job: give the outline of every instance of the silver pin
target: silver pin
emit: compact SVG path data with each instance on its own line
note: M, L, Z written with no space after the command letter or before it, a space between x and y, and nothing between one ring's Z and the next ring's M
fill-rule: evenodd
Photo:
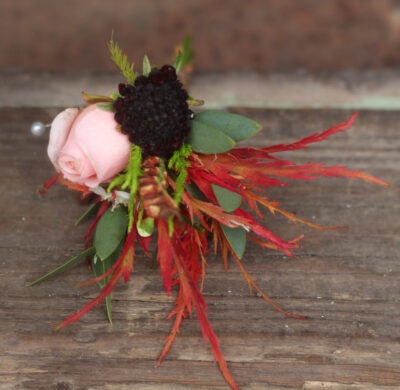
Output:
M32 135L36 136L40 136L44 134L46 128L51 126L51 124L45 124L39 121L35 121L37 122L32 123L31 127L31 131Z

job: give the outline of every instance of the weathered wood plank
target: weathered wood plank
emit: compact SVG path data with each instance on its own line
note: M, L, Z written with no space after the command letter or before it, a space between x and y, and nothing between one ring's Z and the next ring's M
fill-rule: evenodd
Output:
M349 225L348 229L330 232L316 231L266 214L266 226L289 240L304 232L305 236L294 259L250 245L245 255L244 264L260 286L280 305L289 311L309 315L309 319L300 321L283 317L256 296L250 296L240 271L233 263L226 274L219 258L210 257L204 294L209 306L209 318L221 342L223 352L235 377L245 390L272 389L348 389L394 389L400 386L400 361L399 206L400 163L398 128L400 112L363 112L353 129L304 151L287 154L295 162L324 162L368 171L394 184L393 188L382 188L371 184L332 178L295 183L288 188L268 188L268 198L281 201L286 209L314 222L329 225ZM150 260L139 253L136 262L135 273L128 284L118 286L113 294L114 326L107 325L104 307L96 308L80 321L55 334L51 330L56 324L97 294L97 286L73 289L72 285L92 277L85 265L78 265L66 273L32 288L23 285L81 251L85 226L74 228L73 223L85 208L74 193L60 186L53 187L44 198L34 191L54 172L45 155L46 138L33 138L28 131L33 120L48 120L58 111L54 109L0 109L0 203L3 209L0 224L0 333L0 389L69 389L113 390L226 389L208 346L203 340L195 317L184 322L182 332L162 366L155 370L154 364L171 323L164 320L174 302L163 291L158 272L150 271ZM346 119L349 113L342 111L281 111L236 109L250 114L265 125L264 131L248 144L262 145L292 141Z

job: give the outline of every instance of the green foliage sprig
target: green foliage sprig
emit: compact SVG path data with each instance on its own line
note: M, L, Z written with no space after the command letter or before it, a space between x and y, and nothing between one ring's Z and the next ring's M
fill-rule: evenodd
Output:
M186 160L192 151L192 147L188 144L183 144L180 150L175 151L170 159L168 163L168 169L174 169L178 175L176 179L176 188L174 196L174 200L177 205L179 205L181 201L183 192L188 174L186 169L190 166L190 162ZM174 228L173 221L173 217L169 217L168 224L170 236L172 235Z
M134 207L136 198L136 194L138 190L139 186L139 178L142 174L142 168L141 170L142 161L142 149L137 145L132 144L130 156L128 164L125 172L116 177L109 185L107 191L110 192L116 187L120 187L123 191L124 190L129 187L130 191L130 198L128 206L129 223L128 224L128 233L132 229L134 217Z
M178 206L181 200L185 184L188 174L186 168L190 167L190 162L186 160L192 151L192 147L188 144L183 144L180 150L175 151L170 159L168 163L168 168L171 169L173 168L178 174L176 181L176 189L174 197L174 200Z
M108 42L108 47L113 61L119 68L126 79L128 83L133 85L136 78L138 74L134 70L134 63L130 64L127 59L127 57L122 51L118 44L113 40L112 36L109 43Z

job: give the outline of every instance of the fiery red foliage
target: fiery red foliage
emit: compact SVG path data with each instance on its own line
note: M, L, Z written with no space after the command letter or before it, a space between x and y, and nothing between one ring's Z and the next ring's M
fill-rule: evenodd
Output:
M280 208L278 202L272 201L262 194L262 187L289 185L285 180L310 180L322 176L341 176L366 180L381 185L389 184L366 173L350 170L340 166L328 167L321 164L311 164L297 165L293 162L277 158L274 153L307 148L309 144L321 141L338 132L348 129L357 117L354 113L348 121L323 132L314 134L294 143L277 145L259 149L251 148L238 148L222 154L212 155L191 153L189 161L187 184L195 183L205 200L196 199L186 191L183 194L180 210L185 219L183 223L175 217L174 231L171 236L166 220L160 218L156 218L158 252L157 259L165 290L168 295L172 294L173 286L177 285L177 295L175 306L167 318L175 317L173 325L157 362L158 366L170 350L184 318L195 310L205 339L209 340L216 360L225 379L232 389L238 389L220 349L218 340L207 318L207 306L201 292L205 275L205 256L208 252L207 232L212 232L215 250L220 248L225 267L227 267L229 252L233 256L248 283L250 291L253 287L265 300L284 315L296 318L304 318L303 316L291 314L278 307L265 295L247 272L223 233L221 225L233 228L245 228L248 238L265 248L281 251L292 257L292 250L297 247L302 235L288 241L283 240L255 220L264 218L259 207L264 205L272 214L280 213L293 222L299 222L315 228L324 229L333 229L310 223ZM128 235L121 256L107 273L87 283L96 282L109 275L110 279L98 296L77 312L56 327L57 330L78 319L110 294L121 277L127 282L133 269L135 241L139 237L140 244L147 251L150 238L145 240L139 236L134 227ZM232 213L228 213L218 204L211 185L214 183L242 196L243 205ZM255 215L251 215L241 208L246 202ZM97 217L109 206L105 201ZM168 183L174 190L174 180L168 176Z

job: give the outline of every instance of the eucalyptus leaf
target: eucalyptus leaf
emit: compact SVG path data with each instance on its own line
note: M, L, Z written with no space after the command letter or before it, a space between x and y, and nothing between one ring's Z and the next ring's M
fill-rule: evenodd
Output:
M242 198L240 194L234 192L227 189L216 184L212 183L211 185L218 202L223 209L228 212L234 211L240 206L242 202Z
M106 111L114 112L116 111L114 107L114 103L100 103L96 105L99 108Z
M110 269L118 259L122 252L124 244L124 240L122 240L115 251L107 258L102 261L97 255L93 256L92 263L93 271L96 277L98 277L102 275ZM98 282L102 289L107 283L107 279L110 277L108 276Z
M122 253L125 242L125 240L122 240L114 252L107 258L102 262L104 262L108 265L107 270L113 266L116 261L117 261L121 254Z
M89 256L95 253L95 248L91 247L80 254L72 258L62 265L53 270L32 282L26 284L27 287L34 285L60 273L64 271L68 268Z
M101 202L96 202L98 203L93 203L81 216L75 223L75 226L77 226L82 223L89 219L92 215L96 214L101 205Z
M144 55L143 60L143 68L142 72L144 76L148 76L151 71L151 65L148 57L146 56L148 55Z
M97 255L103 260L110 256L117 248L125 236L128 225L128 216L126 208L121 206L113 210L110 208L106 211L99 221L97 225L94 240L94 246L95 246Z
M244 253L246 245L246 231L241 227L232 228L224 225L220 224L221 227L225 236L233 250L235 252L239 259L241 259Z
M214 127L200 121L196 118L191 121L191 130L189 134L188 142L191 146L194 151L199 153L208 154L222 153L231 150L236 144L234 140L230 137L220 130Z
M253 120L241 115L220 111L208 110L196 114L196 120L218 129L236 141L240 141L251 137L258 133L263 128L260 124Z

